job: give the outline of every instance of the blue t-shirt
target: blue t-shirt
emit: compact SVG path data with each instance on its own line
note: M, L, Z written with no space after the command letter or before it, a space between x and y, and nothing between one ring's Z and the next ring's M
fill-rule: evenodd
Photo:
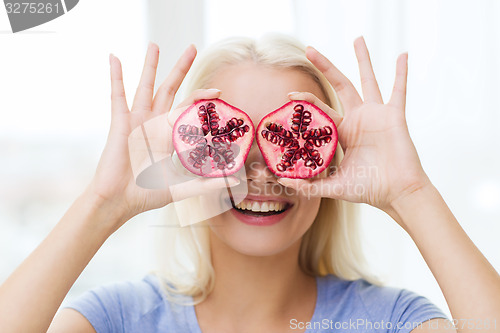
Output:
M300 330L307 328L306 333L319 332L409 332L419 324L433 318L446 318L443 312L426 298L405 289L375 286L362 279L351 281L340 279L333 275L317 278L317 302L311 322L301 322L290 317L290 328ZM75 309L88 319L97 333L112 332L139 332L143 333L156 332L191 333L201 333L194 307L171 303L163 296L157 277L148 274L139 282L119 282L98 287L88 291L73 301L62 306ZM185 296L189 301L193 298Z

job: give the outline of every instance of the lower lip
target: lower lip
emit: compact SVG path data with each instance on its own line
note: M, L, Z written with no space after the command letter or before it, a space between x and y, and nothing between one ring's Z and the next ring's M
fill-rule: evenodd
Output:
M287 215L290 210L290 207L282 213L273 215L265 216L256 216L244 214L240 212L237 209L233 208L230 211L237 219L246 224L256 226L269 226L275 224L279 222Z

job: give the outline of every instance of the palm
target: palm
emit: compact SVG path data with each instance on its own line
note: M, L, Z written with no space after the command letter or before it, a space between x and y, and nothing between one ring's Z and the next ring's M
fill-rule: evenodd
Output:
M398 109L387 105L377 104L365 104L347 114L343 121L338 128L340 140L345 147L345 156L340 166L337 181L342 184L344 188L343 193L346 200L357 202L364 202L374 206L381 207L392 191L404 184L403 180L410 170L414 169L415 162L412 154L408 154L408 149L412 149L403 113Z
M119 202L124 205L123 209L129 212L131 216L142 211L159 207L169 202L169 193L165 191L154 191L141 188L136 185L130 164L130 158L128 146L128 138L130 133L144 122L152 118L152 115L146 115L130 112L127 114L122 114L117 116L116 122L118 127L109 139L102 157L99 163L95 179L95 184L100 184L95 188L102 197L116 199L120 198Z
M112 95L112 120L107 142L97 168L96 174L91 184L92 191L99 196L118 205L117 209L126 212L127 218L146 210L160 207L166 204L171 200L168 190L149 190L141 188L136 185L131 166L128 143L129 136L133 130L145 122L170 110L173 101L174 95L193 61L196 53L194 48L190 47L179 60L172 71L153 98L153 89L158 61L158 47L152 44L148 50L142 76L130 111L128 107L124 90L121 65L117 58L110 56Z

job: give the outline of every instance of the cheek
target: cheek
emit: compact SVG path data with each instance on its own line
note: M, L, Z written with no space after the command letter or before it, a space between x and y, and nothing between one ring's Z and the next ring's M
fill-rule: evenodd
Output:
M321 201L321 197L316 197L308 199L304 197L299 200L299 206L296 211L294 219L300 222L301 229L305 229L304 232L311 226L315 219L319 211Z

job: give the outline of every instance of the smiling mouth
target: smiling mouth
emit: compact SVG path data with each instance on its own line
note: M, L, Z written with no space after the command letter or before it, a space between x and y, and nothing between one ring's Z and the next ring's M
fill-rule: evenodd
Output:
M243 201L237 204L232 203L233 208L239 212L246 215L255 216L269 216L282 214L292 207L292 205L288 203L284 202L272 201L258 201L254 200L244 199Z

